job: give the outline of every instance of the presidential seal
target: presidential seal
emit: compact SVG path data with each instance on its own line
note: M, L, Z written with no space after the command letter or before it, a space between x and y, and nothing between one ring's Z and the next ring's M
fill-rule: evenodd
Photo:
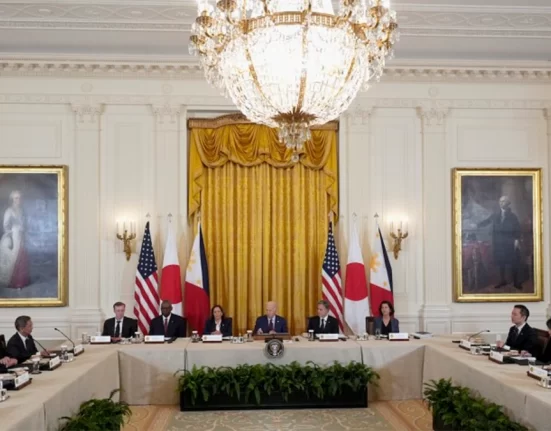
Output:
M267 357L271 359L275 359L283 357L285 349L284 350L284 345L282 341L278 339L272 339L267 341L265 347L264 352Z

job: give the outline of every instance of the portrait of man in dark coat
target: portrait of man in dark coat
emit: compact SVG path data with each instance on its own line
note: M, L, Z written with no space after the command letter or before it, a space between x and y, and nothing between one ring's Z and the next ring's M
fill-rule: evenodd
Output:
M494 263L499 267L500 280L495 286L496 289L505 286L511 282L515 288L522 289L521 281L519 278L520 248L521 228L518 217L511 211L511 202L508 196L501 196L499 200L499 211L493 214L489 217L478 224L479 228L491 225L491 232ZM508 268L511 278L507 278Z

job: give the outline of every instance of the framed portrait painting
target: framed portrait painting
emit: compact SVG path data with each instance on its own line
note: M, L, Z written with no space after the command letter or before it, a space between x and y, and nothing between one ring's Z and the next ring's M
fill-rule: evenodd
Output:
M541 169L463 169L458 168L453 170L453 227L454 299L459 302L482 302L501 301L522 302L543 300L541 173Z
M5 307L22 306L26 307L49 306L65 306L67 302L67 209L66 166L0 166L0 214L2 218L2 228L0 238L0 306Z

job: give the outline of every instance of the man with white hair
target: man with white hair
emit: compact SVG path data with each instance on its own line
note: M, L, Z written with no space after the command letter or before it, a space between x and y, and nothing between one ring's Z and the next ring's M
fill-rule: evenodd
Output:
M518 277L520 256L520 238L521 230L518 218L511 210L511 202L508 196L503 195L499 200L499 204L500 210L485 220L478 224L479 228L492 224L492 240L494 260L499 269L500 281L494 288L499 288L507 285L506 276L506 268L510 267L514 287L518 289L522 289L522 285Z
M282 317L277 314L277 303L271 301L266 304L266 314L257 318L254 330L254 333L259 335L266 334L284 333L288 333L288 329L286 320Z

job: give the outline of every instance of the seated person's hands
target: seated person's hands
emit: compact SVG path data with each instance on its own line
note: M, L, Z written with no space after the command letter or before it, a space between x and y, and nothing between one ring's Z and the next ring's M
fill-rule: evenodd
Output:
M10 367L15 365L18 363L16 359L8 357L4 357L0 359L0 364L5 365L3 366Z
M499 348L503 348L504 344L504 342L500 340L501 341L497 341L496 343L496 347Z
M263 333L262 329L260 327L257 332L258 335L262 335Z

